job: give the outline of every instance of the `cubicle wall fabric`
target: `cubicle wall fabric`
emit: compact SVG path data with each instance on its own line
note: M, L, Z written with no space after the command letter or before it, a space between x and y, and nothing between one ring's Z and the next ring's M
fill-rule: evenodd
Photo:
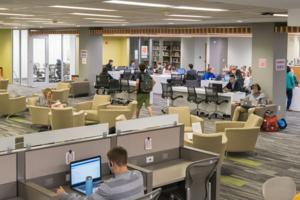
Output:
M4 200L16 197L17 195L17 155L15 154L8 154L6 155L0 156L0 182L0 200Z

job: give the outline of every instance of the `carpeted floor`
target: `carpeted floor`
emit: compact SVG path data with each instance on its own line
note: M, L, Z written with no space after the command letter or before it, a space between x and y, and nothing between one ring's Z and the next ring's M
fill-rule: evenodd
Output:
M222 169L221 186L221 200L263 200L261 189L263 183L268 179L275 176L288 176L293 178L296 182L298 191L300 191L300 132L298 128L300 128L300 113L294 112L288 112L287 117L288 126L284 131L273 133L261 133L258 140L255 152L239 154L231 154L227 155ZM13 135L21 135L39 131L40 129L36 127L31 127L28 117L28 113L23 113L19 116L13 117L9 119L0 118L0 137L3 137ZM154 96L154 106L153 104L154 115L161 115L160 109L166 105L166 102L159 97L161 96ZM14 87L10 89L14 91L18 94L24 94L27 96L40 91L40 88L25 88ZM210 133L214 132L214 124L215 120L209 120L205 119L205 132ZM71 104L92 98L90 97L70 99ZM146 110L144 109L141 114L142 117L148 116Z

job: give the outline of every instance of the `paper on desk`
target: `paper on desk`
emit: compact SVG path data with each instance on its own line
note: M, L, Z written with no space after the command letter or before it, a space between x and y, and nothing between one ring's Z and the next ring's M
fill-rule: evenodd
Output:
M195 132L198 133L202 134L202 130L201 123L199 122L195 122L197 123L192 123L192 129L195 134Z

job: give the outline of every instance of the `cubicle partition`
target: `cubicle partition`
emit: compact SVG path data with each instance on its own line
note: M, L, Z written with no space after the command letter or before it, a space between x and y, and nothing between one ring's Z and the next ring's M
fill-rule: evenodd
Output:
M6 200L8 199L17 197L17 154L15 153L7 153L9 154L4 154L0 155L0 200Z

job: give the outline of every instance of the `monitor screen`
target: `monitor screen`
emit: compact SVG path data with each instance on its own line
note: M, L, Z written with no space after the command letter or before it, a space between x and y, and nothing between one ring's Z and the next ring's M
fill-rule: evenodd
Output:
M97 157L95 157L79 161L73 162L70 164L71 186L74 186L79 185L86 182L86 177L91 176L93 179L93 181L101 180L101 157L99 156Z

